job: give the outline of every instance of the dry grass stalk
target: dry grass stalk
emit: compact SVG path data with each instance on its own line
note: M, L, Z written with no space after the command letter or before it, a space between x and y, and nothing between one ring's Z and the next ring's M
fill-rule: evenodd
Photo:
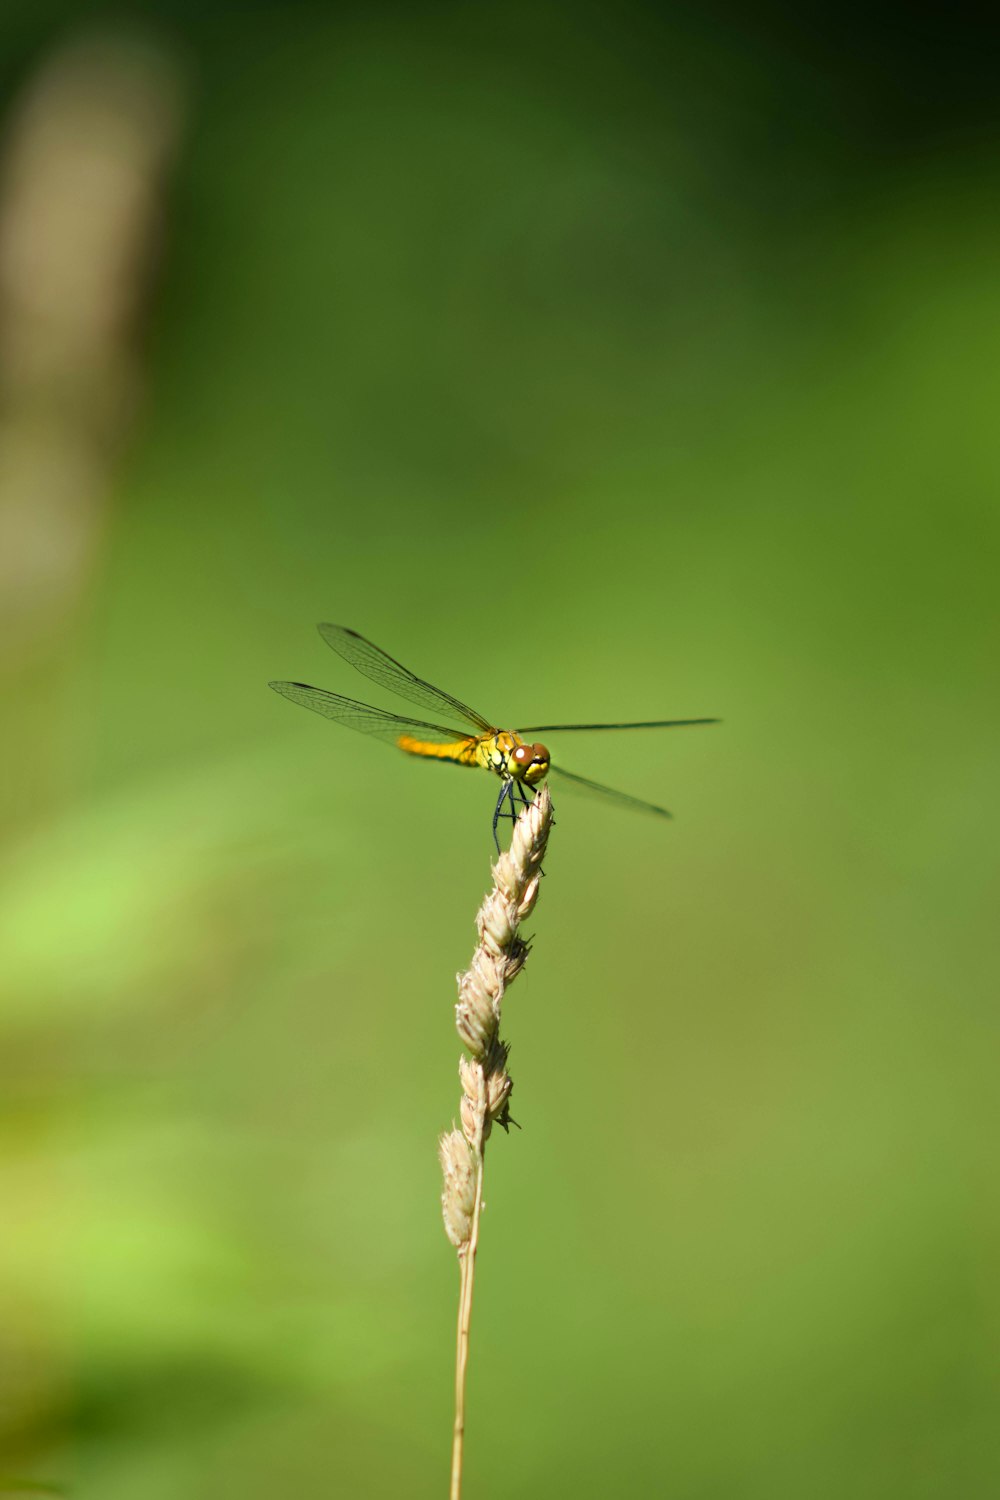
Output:
M509 851L502 853L493 869L494 884L477 913L479 941L468 970L458 976L457 1031L471 1056L461 1058L459 1069L463 1092L461 1103L461 1130L455 1129L440 1137L439 1154L444 1175L442 1202L445 1231L459 1253L460 1279L456 1369L456 1395L450 1500L460 1500L465 1422L465 1394L475 1263L481 1214L485 1145L495 1122L507 1130L512 1083L507 1068L509 1049L499 1036L502 1001L507 987L522 970L529 947L518 935L519 925L531 914L538 897L542 864L552 819L551 798L544 786L516 821Z

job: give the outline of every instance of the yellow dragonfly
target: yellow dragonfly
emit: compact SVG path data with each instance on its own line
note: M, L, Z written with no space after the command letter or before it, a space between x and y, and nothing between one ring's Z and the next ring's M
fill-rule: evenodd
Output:
M463 722L468 728L458 730L444 724L406 717L307 684L273 680L268 686L283 696L345 726L390 743L408 754L462 766L480 767L495 774L502 781L491 824L498 849L497 825L508 802L512 823L517 811L515 795L527 806L527 794L551 774L559 785L596 795L621 806L667 818L672 815L665 809L552 765L547 747L524 736L553 733L681 727L717 723L713 718L620 723L529 726L517 731L500 729L463 702L418 677L358 633L346 627L324 623L317 628L328 645L367 678L414 704Z

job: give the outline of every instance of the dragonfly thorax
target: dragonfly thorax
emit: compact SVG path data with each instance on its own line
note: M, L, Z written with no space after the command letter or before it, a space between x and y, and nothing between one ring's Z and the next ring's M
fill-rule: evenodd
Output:
M526 744L516 732L499 731L491 737L485 737L478 742L477 757L479 763L504 780L521 782L534 786L544 778L550 767L549 753L544 745L538 743Z

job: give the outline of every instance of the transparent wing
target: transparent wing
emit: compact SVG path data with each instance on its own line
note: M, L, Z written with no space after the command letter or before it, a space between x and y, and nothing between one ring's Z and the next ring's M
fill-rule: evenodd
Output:
M611 723L528 726L517 730L518 735L523 735L535 733L640 729L648 729L672 727L686 727L713 724L721 722L718 718L698 718L684 720Z
M476 737L441 725L407 718L306 684L284 681L272 681L268 685L284 697L345 726L395 745L403 734L417 739L439 744L465 744Z
M663 808L551 765L549 775L555 779L558 787L592 794L618 805L666 818L672 818L670 812Z
M446 714L453 713L475 729L477 735L496 733L496 728L466 704L418 677L358 633L343 626L326 623L317 626L326 643L366 677L413 703Z

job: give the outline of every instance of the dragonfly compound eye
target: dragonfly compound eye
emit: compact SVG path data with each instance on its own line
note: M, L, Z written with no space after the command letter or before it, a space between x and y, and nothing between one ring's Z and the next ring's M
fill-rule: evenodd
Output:
M524 781L529 785L534 785L546 775L549 768L549 759L547 750L540 744L520 744L511 752L509 760L510 772L516 779Z
M527 763L523 775L525 780L531 785L538 783L545 777L549 769L549 753L544 745L535 743L530 746L522 747L526 752Z

